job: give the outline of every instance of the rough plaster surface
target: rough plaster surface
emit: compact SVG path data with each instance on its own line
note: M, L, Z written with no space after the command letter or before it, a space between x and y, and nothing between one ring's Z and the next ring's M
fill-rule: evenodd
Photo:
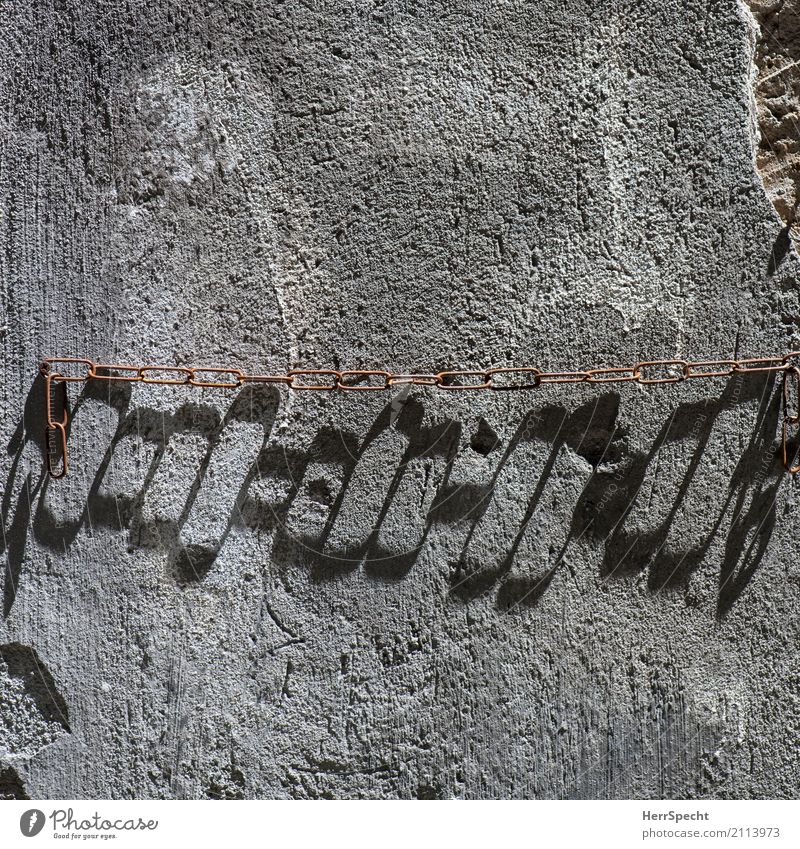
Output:
M644 357L746 356L798 348L797 262L758 173L758 103L753 90L759 23L739 0L500 2L12 2L0 15L3 332L2 430L3 610L0 626L0 795L11 797L401 797L796 797L800 785L798 486L779 466L777 388L767 374L665 387L552 387L529 393L295 393L260 386L232 392L121 385L70 386L72 471L58 483L42 474L41 356L82 353L100 361L230 364L261 372L299 366L420 370L536 364L557 368L634 362Z

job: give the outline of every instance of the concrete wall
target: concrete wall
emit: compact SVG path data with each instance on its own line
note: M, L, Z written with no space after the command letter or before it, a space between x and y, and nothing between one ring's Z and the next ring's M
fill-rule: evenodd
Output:
M70 473L53 482L42 471L42 356L73 355L113 362L235 365L256 372L302 366L420 371L529 364L555 369L671 357L757 356L800 348L796 255L759 175L758 22L738 0L293 2L12 1L3 7L0 163L4 378L0 387L4 569L0 629L0 794L12 797L404 797L796 797L800 784L798 631L797 484L780 465L778 387L768 373L650 388L631 385L545 387L529 392L293 393L272 386L229 390L71 384Z

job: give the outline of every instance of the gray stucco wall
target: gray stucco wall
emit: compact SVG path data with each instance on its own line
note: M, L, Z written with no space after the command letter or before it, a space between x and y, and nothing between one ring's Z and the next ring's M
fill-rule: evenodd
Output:
M26 2L11 0L0 13L3 104L0 149L4 375L0 398L4 578L0 644L0 794L15 797L372 797L795 797L800 786L797 485L778 460L778 388L768 374L658 387L549 387L526 393L406 391L315 394L258 386L239 391L73 384L70 474L49 482L42 472L42 356L82 354L98 361L236 365L254 372L303 366L417 371L529 364L556 369L661 357L752 356L800 348L796 257L757 171L758 113L752 88L757 25L738 0L503 2Z

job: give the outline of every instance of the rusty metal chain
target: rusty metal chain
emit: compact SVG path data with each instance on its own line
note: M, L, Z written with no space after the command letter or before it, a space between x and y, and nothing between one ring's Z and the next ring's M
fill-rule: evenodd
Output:
M282 374L250 374L234 367L189 367L157 364L143 365L97 363L85 358L48 358L41 361L40 370L45 379L46 413L45 443L47 472L54 478L63 478L68 470L67 437L68 414L65 387L69 382L107 381L210 388L235 389L249 383L279 384L293 390L312 391L380 391L402 385L428 386L443 390L532 390L547 384L603 384L633 382L646 386L673 384L692 379L727 377L735 374L761 372L782 372L783 464L792 475L800 471L800 461L794 463L796 451L791 449L790 426L800 426L800 366L800 350L783 355L743 359L718 359L695 361L676 359L640 361L631 366L599 367L583 370L550 372L534 367L493 368L486 370L457 370L432 373L397 373L379 370L294 369ZM62 384L61 418L54 416L53 384Z

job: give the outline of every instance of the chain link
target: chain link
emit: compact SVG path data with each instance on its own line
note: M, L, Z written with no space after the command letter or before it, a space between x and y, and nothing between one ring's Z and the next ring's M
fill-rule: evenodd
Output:
M203 388L236 389L247 383L278 384L297 391L379 391L402 385L428 386L444 390L484 390L501 391L537 389L546 384L606 384L631 382L646 386L674 384L692 379L726 377L740 373L783 372L783 464L793 474L800 471L800 461L795 463L796 450L790 448L790 430L793 425L800 431L800 368L794 362L800 351L794 351L783 356L692 361L673 359L640 361L630 366L597 367L585 370L546 372L534 367L493 368L486 370L457 370L432 373L397 373L379 370L294 369L282 374L249 374L235 367L198 366L194 367L156 364L140 365L99 363L83 358L47 358L41 362L40 371L45 378L46 406L45 444L48 473L55 478L62 478L67 472L67 436L68 414L65 387L63 393L60 419L53 414L53 385L94 380L176 386L185 385Z

